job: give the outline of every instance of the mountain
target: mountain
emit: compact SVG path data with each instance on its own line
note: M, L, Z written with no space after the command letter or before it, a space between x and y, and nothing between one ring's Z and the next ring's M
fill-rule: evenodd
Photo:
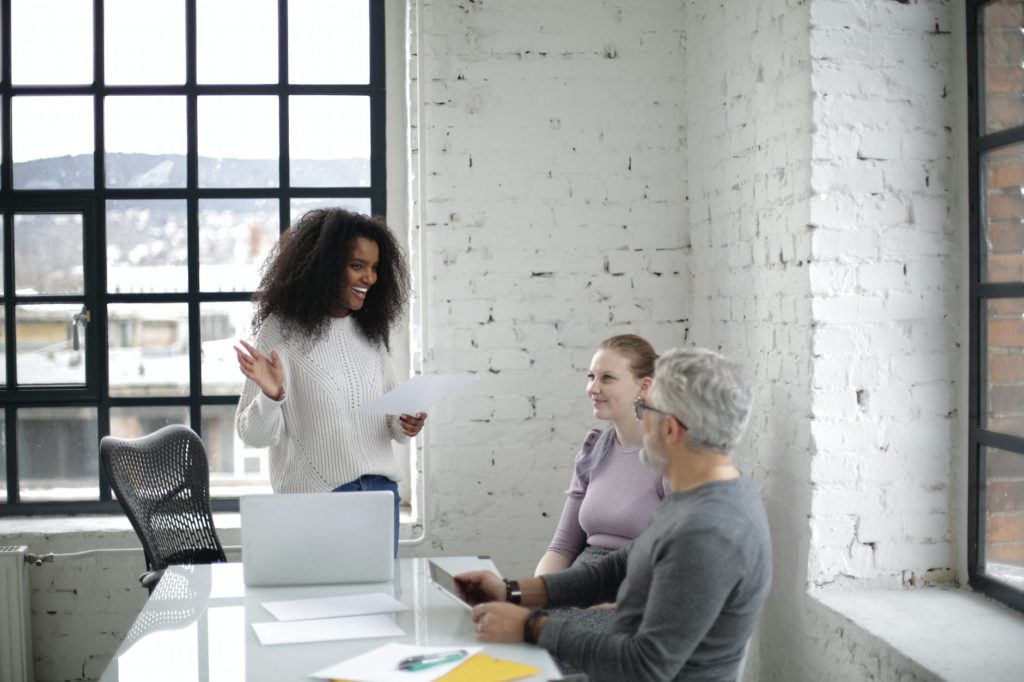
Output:
M113 153L106 155L107 188L180 188L185 186L186 176L185 155L162 155ZM93 154L82 154L27 161L14 164L15 189L91 189L93 185ZM206 188L270 188L279 186L278 160L222 159L199 157L199 186ZM296 187L365 187L369 185L370 169L369 159L350 158L334 160L292 159L291 164L291 186Z

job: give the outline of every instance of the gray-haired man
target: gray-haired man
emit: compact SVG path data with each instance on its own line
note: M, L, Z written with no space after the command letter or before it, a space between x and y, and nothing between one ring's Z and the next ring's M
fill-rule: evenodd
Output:
M673 492L665 498L644 533L627 546L594 563L531 579L505 582L488 572L465 573L455 577L466 598L477 604L473 612L479 640L499 642L528 641L541 645L594 680L733 680L771 584L771 543L764 509L754 485L733 465L731 455L745 428L751 405L751 391L737 366L712 350L668 350L657 362L653 387L646 401L637 400L637 417L644 422L644 446L640 457L669 480ZM584 606L617 601L617 611L608 631L594 632L548 616L536 606Z

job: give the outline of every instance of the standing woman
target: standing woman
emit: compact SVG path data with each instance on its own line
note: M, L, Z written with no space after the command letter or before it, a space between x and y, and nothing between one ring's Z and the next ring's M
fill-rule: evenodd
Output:
M403 314L408 296L409 279L401 248L383 221L338 208L310 210L284 233L268 259L255 300L257 307L253 320L255 345L242 340L236 350L241 372L246 378L236 414L236 427L243 442L252 447L269 447L270 479L274 492L290 493L368 490L390 490L395 497L394 534L397 555L400 469L391 449L392 439L401 443L420 432L427 414L393 416L355 412L356 407L390 390L397 384L388 354L391 329Z

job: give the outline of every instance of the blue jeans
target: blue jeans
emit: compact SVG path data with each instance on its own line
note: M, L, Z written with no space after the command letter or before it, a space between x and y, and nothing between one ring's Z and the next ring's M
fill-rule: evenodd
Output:
M397 558L399 531L399 508L400 500L397 483L382 475L364 475L359 478L336 488L331 492L378 491L390 491L394 497L394 554Z

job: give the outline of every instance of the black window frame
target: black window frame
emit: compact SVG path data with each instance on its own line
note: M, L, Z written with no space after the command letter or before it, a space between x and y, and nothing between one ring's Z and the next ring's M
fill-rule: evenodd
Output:
M1024 298L1024 282L983 282L985 252L983 160L985 153L1011 144L1024 143L1024 125L989 133L985 133L984 60L983 10L995 0L967 0L966 5L966 41L968 101L969 251L969 349L968 422L968 498L967 551L969 583L971 587L1020 611L1024 611L1024 591L985 574L985 550L987 501L985 448L995 448L1024 457L1024 438L983 428L983 417L986 413L987 363L986 317L984 311L988 301L1009 298Z
M50 514L120 513L120 506L111 498L110 487L98 466L99 500L25 502L20 499L16 410L23 407L97 407L99 438L110 432L110 408L128 406L187 406L192 428L203 437L201 412L204 406L237 405L238 395L203 395L201 377L200 304L251 301L252 292L201 292L199 287L198 230L198 203L204 199L264 199L277 200L281 232L288 228L291 199L346 198L369 199L373 214L386 214L386 181L385 0L366 0L369 10L369 82L365 84L289 84L288 79L288 0L277 0L279 76L276 84L198 84L196 78L197 46L197 0L185 0L186 79L184 85L104 85L102 79L104 60L104 0L92 0L94 79L89 86L14 85L11 81L12 37L11 17L13 0L0 0L0 107L2 146L0 161L0 211L5 215L4 260L6 326L8 378L16 361L15 342L13 263L11 216L24 210L47 212L75 209L84 213L86 275L92 321L86 330L86 339L94 350L87 355L95 382L82 389L40 392L14 385L0 386L0 408L5 409L5 421L7 498L0 502L0 516ZM183 95L186 101L187 149L187 180L184 189L113 189L105 187L103 98L109 95ZM19 95L84 95L94 97L94 189L14 190L13 184L11 97ZM105 202L118 199L173 199L186 201L188 233L188 285L186 293L124 294L106 292L105 225ZM189 319L189 394L181 397L111 397L109 393L107 342L107 305L126 302L187 304ZM279 186L268 188L199 188L197 134L197 97L206 95L269 95L279 99ZM299 95L361 95L370 98L370 182L368 187L291 187L288 145L289 97ZM238 511L238 498L215 498L211 502L214 511Z

